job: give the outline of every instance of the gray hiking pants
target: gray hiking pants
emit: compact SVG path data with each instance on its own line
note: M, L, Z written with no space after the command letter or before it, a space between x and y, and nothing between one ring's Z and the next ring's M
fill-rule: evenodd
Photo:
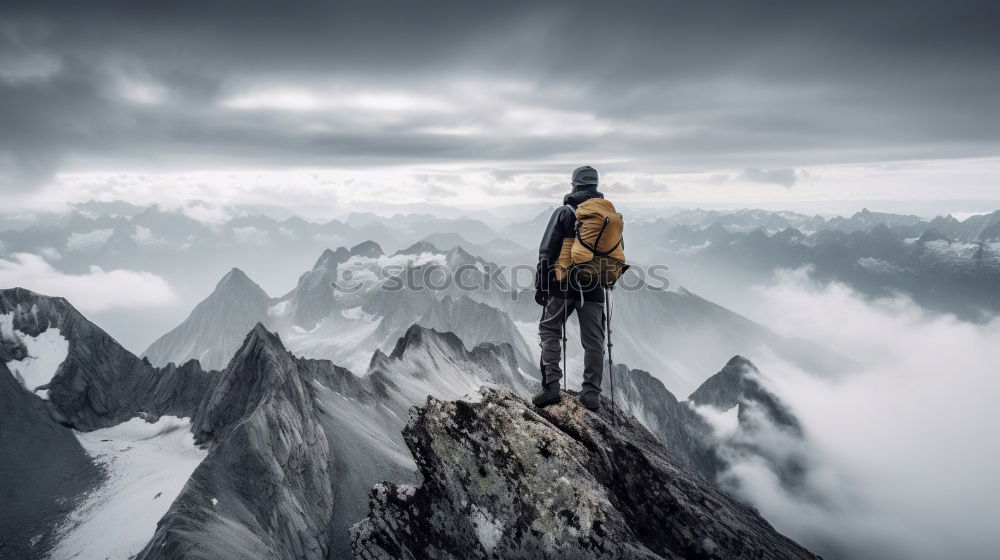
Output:
M580 327L581 341L584 351L583 391L601 391L604 363L604 304L599 302L584 301L551 297L546 305L539 326L539 332L544 383L559 382L563 375L561 364L561 343L563 322L576 310Z

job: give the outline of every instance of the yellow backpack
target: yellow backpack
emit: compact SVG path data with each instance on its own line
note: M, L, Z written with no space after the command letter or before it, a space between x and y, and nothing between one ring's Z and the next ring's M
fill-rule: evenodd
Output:
M583 202L577 207L575 233L570 250L569 276L574 284L581 287L595 286L612 287L618 279L628 268L625 259L623 244L623 234L624 224L623 217L609 200L601 198L592 198Z

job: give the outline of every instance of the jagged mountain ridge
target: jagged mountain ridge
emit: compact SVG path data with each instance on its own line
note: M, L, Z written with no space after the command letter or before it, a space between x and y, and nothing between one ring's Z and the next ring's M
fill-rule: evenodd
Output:
M211 377L203 372L198 363L190 361L178 366L171 364L162 368L157 368L131 354L106 333L88 320L63 298L48 297L20 288L0 290L0 315L10 315L13 328L24 335L36 336L55 328L68 343L66 356L51 374L51 380L46 386L49 409L57 421L80 430L89 430L114 425L136 416L141 412L157 415L190 416Z
M954 313L968 320L987 320L991 315L982 313L983 308L994 311L1000 309L1000 300L993 286L1000 280L1000 215L1000 211L988 215L971 217L964 222L939 218L930 222L905 220L899 217L880 219L872 214L856 216L852 227L821 228L811 233L792 228L771 232L758 229L747 232L729 231L721 227L678 226L666 231L647 258L670 262L675 270L680 270L684 282L729 292L736 286L769 282L775 269L809 267L818 279L842 282L869 296L884 297L903 292L910 294L917 302L931 309Z
M181 363L198 358L207 369L221 369L240 343L247 330L257 321L280 333L286 344L299 355L321 359L329 359L361 371L372 352L378 349L387 350L414 323L444 331L457 332L469 346L489 341L509 343L515 348L519 363L526 369L531 367L530 350L503 311L474 300L476 293L457 290L417 290L379 289L398 281L393 272L421 276L423 267L431 264L452 272L463 266L463 275L481 275L486 263L457 247L444 253L429 245L415 245L387 257L376 243L368 241L347 249L325 250L311 269L300 276L296 288L279 298L270 298L240 271L234 269L221 280L212 294L197 306L182 324L160 338L144 353L154 364Z
M273 299L264 313L256 303L257 321L281 334L283 342L297 355L332 360L355 371L362 371L374 350L390 351L392 345L413 324L456 333L469 346L491 341L510 344L524 373L537 374L537 325L539 310L529 293L517 292L491 283L483 290L480 283L489 278L492 265L458 247L442 253L426 242L420 242L386 257L376 243L324 252L311 270L301 276L296 288L280 298ZM622 289L614 295L618 359L655 374L673 390L684 395L694 389L719 362L733 355L767 349L812 371L839 372L848 361L808 342L781 337L761 326L686 290ZM170 354L146 351L155 364L177 363L204 356L213 358L203 365L213 370L224 367L221 357L235 351L245 333L236 323L248 324L253 317L242 314L246 307L234 297L217 291L207 301L233 302L233 309L218 310L213 314L194 313L181 325L155 343L155 347L175 350ZM460 289L454 282L432 290L421 283L457 271L473 290ZM334 290L330 282L342 282L345 275L355 288ZM569 321L570 340L579 340L575 321ZM240 322L222 320L229 315L240 316ZM199 332L215 333L210 337L194 337ZM219 340L218 351L206 341ZM206 303L199 308L215 309Z
M209 451L167 514L143 557L172 557L198 550L207 557L255 557L278 550L278 557L306 556L320 558L331 552L346 553L346 527L363 515L364 491L379 478L413 476L414 468L399 436L408 408L423 399L427 391L454 397L477 391L482 384L497 383L526 393L530 389L509 346L486 343L467 349L457 336L412 325L397 342L391 355L373 356L371 370L361 377L328 361L296 358L284 348L279 337L258 324L246 335L240 348L223 370L202 372L193 361L181 368L156 369L127 352L60 298L50 298L22 290L0 291L1 310L11 309L13 333L36 332L57 324L71 341L61 373L80 355L103 370L101 376L74 379L69 385L79 393L62 395L59 372L50 387L52 401L44 401L21 385L7 368L3 398L27 403L45 415L24 416L38 427L26 432L41 434L52 427L68 443L65 465L74 465L73 432L48 420L48 415L84 430L114 425L137 415L152 420L162 414L189 416L195 439ZM70 488L51 499L65 502L61 516L73 509L68 497L100 487L96 474L85 489ZM4 335L5 361L24 358L24 347ZM170 391L180 370L192 375L189 391ZM90 404L78 410L72 406L97 395L108 409L97 415ZM8 507L17 512L41 501L35 496L21 496ZM130 373L138 378L127 384L132 398L123 401L112 385L123 383ZM251 489L269 483L270 491L262 495ZM48 488L60 488L49 476L43 481ZM38 535L38 527L30 528L23 537ZM37 513L43 516L55 506L43 506ZM23 441L2 438L23 449ZM272 515L278 508L283 512L279 519ZM304 500L314 505L303 510ZM112 369L124 363L122 372Z
M362 514L364 490L378 477L388 475L412 476L413 466L399 461L402 442L398 435L410 406L421 400L428 390L453 396L476 391L485 383L502 383L525 392L529 389L519 375L511 348L487 343L468 350L455 335L412 325L389 356L376 352L367 376L359 377L327 361L297 358L284 348L279 337L257 324L200 405L192 428L199 440L210 444L212 451L192 476L192 481L170 509L140 558L171 558L180 553L196 558L253 557L276 550L286 551L281 557L321 558L346 552L346 527ZM307 500L313 509L303 511L299 504ZM247 493L247 483L256 489ZM220 525L219 516L229 521Z
M201 373L200 398L190 406L191 430L208 452L164 517L141 557L160 558L181 554L209 557L254 557L279 549L282 555L317 557L347 553L346 528L364 515L364 491L381 480L415 480L416 471L399 435L410 407L432 394L444 399L469 397L485 386L512 387L523 396L532 390L532 382L521 373L509 345L485 343L468 349L457 336L414 325L398 340L390 354L374 353L366 375L360 377L325 360L298 358L286 351L279 337L257 324L251 331L225 369ZM679 403L660 382L648 374L622 367L616 375L620 407L638 416L681 462L708 480L724 466L711 451L711 433L685 403ZM74 341L79 352L92 354L95 362L110 363L99 355L115 348L112 344L93 338ZM58 308L65 301L27 293L21 296L22 309ZM56 404L47 404L18 386L19 393L60 415ZM291 522L279 527L270 512L276 511ZM134 388L159 394L155 385L139 384ZM306 496L315 498L307 509L296 505ZM160 402L161 410L177 410L176 403ZM169 369L155 371L169 379ZM150 402L140 394L135 402Z

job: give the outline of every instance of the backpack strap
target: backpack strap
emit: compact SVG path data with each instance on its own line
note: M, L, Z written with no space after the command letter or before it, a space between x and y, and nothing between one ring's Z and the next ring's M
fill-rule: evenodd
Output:
M606 228L610 221L610 218L606 216L593 246L592 246L582 239L580 232L580 222L576 221L575 234L576 238L581 244L583 246L597 256L607 256L621 245L623 238L620 237L618 241L607 251L600 251L596 248Z

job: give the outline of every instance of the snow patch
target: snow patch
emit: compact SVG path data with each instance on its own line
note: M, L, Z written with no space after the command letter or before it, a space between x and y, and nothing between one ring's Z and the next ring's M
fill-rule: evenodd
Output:
M84 233L73 233L68 236L66 243L66 248L71 251L86 251L99 249L111 236L114 230L110 229L99 229Z
M862 268L875 273L891 275L905 271L903 269L885 260L871 257L865 257L857 259L857 264Z
M0 315L0 338L7 340L20 340L27 352L27 357L21 360L13 360L7 363L7 367L18 381L29 391L36 392L43 399L48 399L48 389L37 391L38 387L49 384L60 366L68 356L69 344L67 339L61 335L59 329L51 327L36 337L25 334L13 328L13 313Z
M86 452L107 469L108 480L89 494L70 514L57 531L58 541L48 558L111 559L128 559L137 554L153 536L157 524L177 497L192 473L209 452L195 446L189 419L163 415L156 423L148 423L138 417L112 427L85 433L75 433Z
M358 306L346 309L341 311L341 315L345 318L350 320L365 321L373 321L378 320L377 316L373 314L365 312L362 308L362 306Z

